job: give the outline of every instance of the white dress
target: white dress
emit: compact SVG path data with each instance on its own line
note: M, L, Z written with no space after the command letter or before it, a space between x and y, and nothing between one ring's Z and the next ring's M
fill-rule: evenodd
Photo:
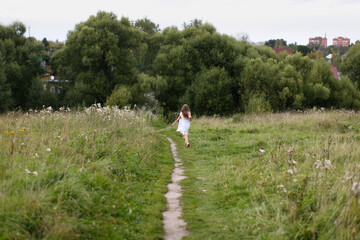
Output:
M179 121L177 132L179 132L184 135L188 135L189 127L190 129L190 119L187 119L183 117L182 112L180 112L180 117L181 117Z

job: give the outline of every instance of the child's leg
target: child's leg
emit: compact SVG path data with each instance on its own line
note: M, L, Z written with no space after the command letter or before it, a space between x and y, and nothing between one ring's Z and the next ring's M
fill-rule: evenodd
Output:
M189 143L188 139L188 135L184 135L186 145L187 144Z

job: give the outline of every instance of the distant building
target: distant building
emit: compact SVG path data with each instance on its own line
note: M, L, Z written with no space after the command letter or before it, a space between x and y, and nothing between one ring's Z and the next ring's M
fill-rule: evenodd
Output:
M350 39L348 38L339 37L337 38L333 38L333 45L336 46L349 46L350 44Z
M277 53L275 54L280 54L281 52L285 52L289 54L290 55L292 55L292 49L290 48L273 48L273 50Z
M309 38L309 45L318 45L322 47L322 48L326 48L327 46L327 39L325 36L324 38L320 37L317 37L313 38Z

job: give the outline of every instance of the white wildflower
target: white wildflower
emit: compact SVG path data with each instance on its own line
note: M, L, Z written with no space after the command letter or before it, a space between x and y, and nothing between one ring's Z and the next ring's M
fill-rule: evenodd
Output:
M47 152L51 152L51 149L49 148L46 149Z
M358 182L354 182L351 190L353 191L356 196L359 192L360 190L360 183Z
M264 149L260 148L259 151L259 153L264 153L266 151Z
M35 157L39 157L40 156L36 153L35 152Z
M317 160L314 164L316 168L321 168L322 166L322 162L319 160Z
M297 162L294 160L291 162L295 165L297 165Z
M31 173L35 176L38 176L38 172L34 171Z
M295 174L294 173L293 169L289 169L287 172L291 175Z
M333 168L333 167L330 160L326 159L324 162L324 167L325 169L329 169Z
M348 129L351 130L352 130L352 126L349 126Z
M25 171L27 174L31 174L32 172L27 169L25 169Z

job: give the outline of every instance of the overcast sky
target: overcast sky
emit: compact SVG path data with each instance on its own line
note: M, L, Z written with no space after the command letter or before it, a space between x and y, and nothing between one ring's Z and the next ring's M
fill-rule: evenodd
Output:
M182 30L182 24L196 18L214 25L218 32L236 37L243 33L247 33L252 42L259 42L271 39L284 38L288 43L307 44L309 37L324 36L325 32L328 39L328 45L332 45L332 38L340 36L349 37L352 43L360 39L360 0L175 0L95 0L63 0L59 1L31 0L0 0L0 24L8 25L15 21L20 21L30 28L30 34L40 40L45 37L49 40L66 41L68 31L73 30L76 24L87 20L90 15L94 15L99 11L110 11L116 14L119 18L123 16L128 17L131 21L146 17L159 25L161 29L170 26L176 26ZM29 36L29 31L25 34Z

